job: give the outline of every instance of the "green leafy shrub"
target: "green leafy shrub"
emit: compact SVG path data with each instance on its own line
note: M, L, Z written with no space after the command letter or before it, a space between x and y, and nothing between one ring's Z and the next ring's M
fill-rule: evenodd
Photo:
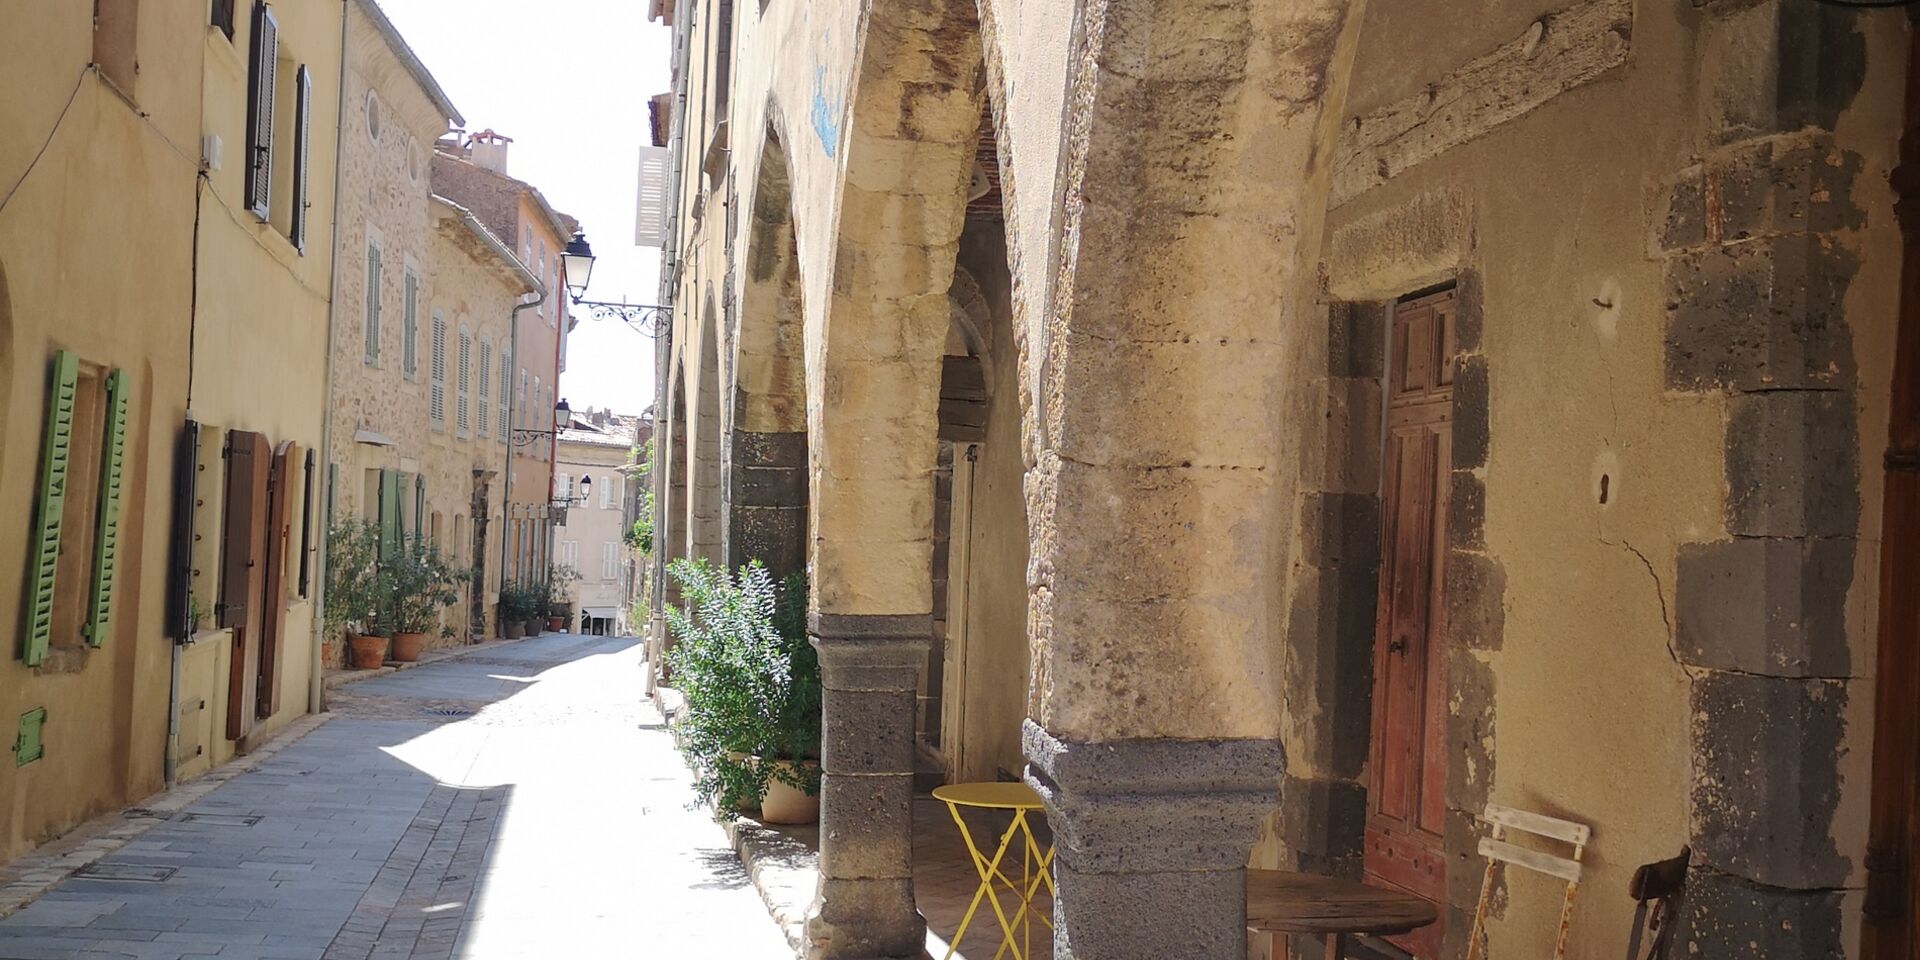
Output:
M391 629L382 616L383 590L379 560L380 532L377 524L349 515L336 521L329 530L327 542L326 586L323 614L323 626L329 636L339 636L349 630L365 635L390 636Z
M500 616L503 621L524 621L532 618L535 614L535 604L533 592L530 588L519 584L508 583L501 587L499 600Z
M417 540L398 550L381 565L382 590L385 618L397 633L426 633L438 627L441 611L459 601L459 585L471 579L470 569L456 566L441 553L437 546Z
M686 610L668 608L666 616L676 644L668 656L674 677L688 704L680 722L680 741L696 772L696 786L702 796L714 796L721 816L761 799L771 776L813 795L819 790L818 758L820 745L821 686L818 660L805 632L805 578L797 574L779 585L758 561L743 567L735 578L705 561L676 560L669 572L681 584Z

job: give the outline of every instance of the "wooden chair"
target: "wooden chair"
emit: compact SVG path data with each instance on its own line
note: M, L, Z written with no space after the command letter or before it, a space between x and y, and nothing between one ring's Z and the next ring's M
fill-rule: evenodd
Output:
M1489 803L1481 818L1491 825L1490 836L1479 841L1479 853L1487 860L1481 891L1469 937L1466 960L1476 960L1488 905L1498 866L1508 864L1564 880L1566 885L1553 957L1557 960L1564 958L1569 940L1571 912L1583 870L1582 858L1592 830L1584 824ZM1506 840L1508 830L1571 846L1571 855L1564 857L1517 845Z

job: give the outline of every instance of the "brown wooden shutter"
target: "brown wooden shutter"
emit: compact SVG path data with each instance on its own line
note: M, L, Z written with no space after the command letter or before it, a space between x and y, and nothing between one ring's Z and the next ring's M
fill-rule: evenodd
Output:
M279 709L284 639L286 629L287 561L293 498L292 472L298 456L298 446L290 441L283 441L274 452L267 488L267 534L261 604L258 685L256 716L263 719L273 716Z
M256 2L252 20L249 95L247 113L247 150L245 172L245 194L249 210L262 219L268 219L270 210L275 90L278 58L277 20L264 2Z
M222 545L221 601L218 607L220 625L233 629L227 712L227 737L236 740L250 733L255 715L265 566L269 445L263 434L245 431L232 431L228 433L225 523Z

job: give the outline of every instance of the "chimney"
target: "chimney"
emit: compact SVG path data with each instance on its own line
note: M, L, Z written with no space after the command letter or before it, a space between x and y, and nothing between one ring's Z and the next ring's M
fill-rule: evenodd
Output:
M497 133L490 128L473 135L468 141L468 145L472 162L479 166L504 175L508 173L508 148L513 139Z

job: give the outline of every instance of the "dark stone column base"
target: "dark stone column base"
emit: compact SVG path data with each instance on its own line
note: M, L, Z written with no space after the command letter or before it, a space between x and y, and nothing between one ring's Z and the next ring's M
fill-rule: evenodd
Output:
M1277 806L1285 759L1277 740L1145 740L1072 743L1060 740L1029 720L1024 727L1024 749L1031 762L1026 778L1044 800L1056 840L1055 960L1124 960L1141 957L1179 957L1188 960L1245 960L1247 941L1245 925L1245 866L1262 821Z
M867 960L920 957L924 951L925 921L915 908L912 889L913 694L932 634L931 615L877 616L814 614L809 626L819 656L823 683L822 770L820 833L821 890L807 920L809 960Z

